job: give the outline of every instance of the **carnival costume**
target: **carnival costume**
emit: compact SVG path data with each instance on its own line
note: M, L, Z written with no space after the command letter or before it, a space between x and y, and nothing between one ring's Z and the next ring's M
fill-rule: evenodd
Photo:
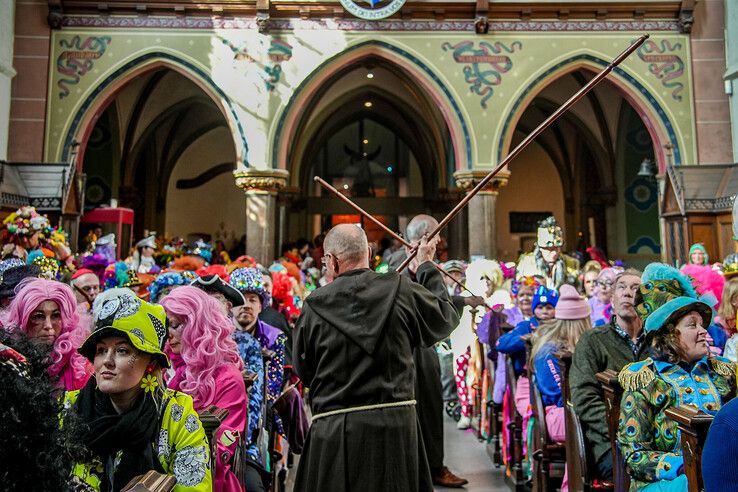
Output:
M540 248L555 248L560 249L563 245L563 232L555 218L551 216L540 223L538 228L537 241L533 252L522 255L518 261L516 270L518 277L531 276L537 276L543 278L548 289L556 289L565 283L575 285L579 271L579 261L560 252L554 263L550 265L544 258Z
M145 247L156 249L156 241L155 236L150 236L141 240L136 244L134 253L126 262L132 270L133 270L137 273L155 274L161 271L161 268L157 265L153 255L144 256L143 251Z
M675 363L658 354L641 361L626 365L618 376L624 391L622 399L618 441L631 477L630 491L645 490L686 491L686 477L682 474L684 465L677 424L665 415L666 409L688 404L713 416L735 394L736 365L721 357L704 357L691 364ZM712 318L710 299L699 298L688 278L676 269L662 264L650 264L644 272L641 286L636 298L636 311L645 320L644 329L647 334L675 324L684 316L693 311L699 312L705 327L709 326Z
M79 415L89 428L83 437L84 443L94 455L89 462L76 464L72 474L95 490L106 492L120 489L134 477L152 469L173 476L178 480L173 492L195 491L208 492L212 489L209 445L191 397L182 393L160 387L154 375L147 374L142 381L143 394L129 411L119 415L114 409L109 396L98 391L94 376L83 389L67 393L65 397L65 407ZM93 308L94 330L81 347L80 352L91 361L94 360L97 341L109 336L121 336L139 351L153 355L164 368L169 367L169 361L162 349L167 336L166 317L163 308L140 300L126 289L113 289L97 296Z

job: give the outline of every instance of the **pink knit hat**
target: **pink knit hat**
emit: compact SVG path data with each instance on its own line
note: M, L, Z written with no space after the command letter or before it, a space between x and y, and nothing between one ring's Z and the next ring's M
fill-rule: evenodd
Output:
M559 290L559 300L555 310L555 318L561 320L577 320L589 317L591 311L588 303L577 291L572 285L562 285Z

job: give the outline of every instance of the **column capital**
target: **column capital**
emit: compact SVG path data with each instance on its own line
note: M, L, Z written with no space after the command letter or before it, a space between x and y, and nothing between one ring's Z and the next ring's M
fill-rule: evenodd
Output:
M275 193L286 188L289 177L289 172L282 169L263 169L248 168L234 171L233 172L234 178L238 187L245 191L257 191Z
M456 181L457 186L464 191L470 191L492 170L474 169L472 170L466 170L456 171L453 175ZM506 185L510 176L510 172L506 170L502 170L489 182L481 192L488 193L497 194L500 188Z

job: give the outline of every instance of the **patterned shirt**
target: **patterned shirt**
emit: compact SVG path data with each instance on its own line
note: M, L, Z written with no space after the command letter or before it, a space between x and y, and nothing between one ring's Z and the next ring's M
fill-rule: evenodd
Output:
M645 339L645 331L642 331L635 341L631 338L630 334L619 326L615 320L615 317L612 317L611 324L617 334L625 340L628 344L633 354L637 356L638 355L643 344Z

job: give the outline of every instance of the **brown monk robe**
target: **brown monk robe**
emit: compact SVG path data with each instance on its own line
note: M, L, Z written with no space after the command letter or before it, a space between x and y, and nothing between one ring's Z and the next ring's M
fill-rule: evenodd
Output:
M458 316L448 297L442 277L429 262L435 252L435 241L421 241L418 258L410 267L415 270L417 283L395 273L377 274L368 269L369 250L364 232L355 226L344 224L333 228L326 237L324 259L333 282L316 290L307 298L294 335L294 368L310 391L311 406L314 417L300 461L295 484L295 491L432 491L431 477L415 410L413 347L429 346L446 337L458 322Z

